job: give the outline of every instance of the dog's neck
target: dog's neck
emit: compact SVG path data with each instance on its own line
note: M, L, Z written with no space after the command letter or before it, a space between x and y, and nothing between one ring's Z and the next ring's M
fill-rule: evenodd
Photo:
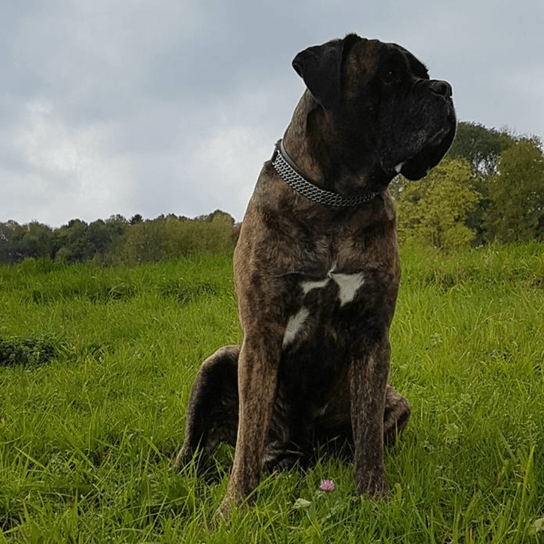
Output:
M272 163L277 172L287 185L288 185L295 191L308 199L321 204L334 207L352 207L367 203L374 199L378 193L370 191L354 194L343 194L326 190L316 185L304 177L299 170L297 166L286 151L282 139L276 144L276 148L272 159Z
M304 177L320 188L341 194L352 195L359 195L372 192L376 193L385 190L393 176L384 178L381 168L376 168L374 154L370 154L362 163L370 166L368 170L360 171L346 169L346 158L341 155L341 135L336 134L331 112L324 110L315 100L307 90L301 98L294 112L292 120L285 133L283 140L286 151Z
M322 188L328 188L326 182L326 176L322 166L315 160L314 155L310 149L310 140L308 133L308 121L309 117L316 108L316 104L314 99L307 90L301 98L295 110L292 120L285 133L283 140L286 151L295 163L302 174L318 186Z

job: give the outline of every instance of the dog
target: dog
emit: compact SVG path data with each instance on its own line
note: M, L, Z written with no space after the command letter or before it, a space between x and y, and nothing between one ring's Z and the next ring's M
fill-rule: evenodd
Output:
M410 404L387 383L390 364L389 332L396 301L400 272L393 201L387 187L397 174L416 181L438 164L453 142L457 125L450 83L429 78L427 68L403 47L351 35L306 49L295 56L292 66L307 86L282 140L276 146L271 160L265 163L248 206L234 254L234 272L243 337L243 345L222 347L201 365L189 399L185 440L175 464L204 466L216 444L223 441L236 447L228 489L219 511L228 512L235 504L253 503L262 468L287 469L309 458L318 445L351 457L358 491L371 498L385 494L384 443L392 443L409 421Z

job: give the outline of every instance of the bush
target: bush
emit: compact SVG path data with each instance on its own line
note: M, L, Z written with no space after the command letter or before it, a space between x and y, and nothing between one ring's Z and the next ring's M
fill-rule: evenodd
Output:
M425 245L450 251L470 246L475 236L474 232L466 226L467 219L476 207L480 195L472 187L472 173L468 161L448 159L444 161L419 182L407 184L396 196L399 241L420 245Z
M23 338L19 337L0 338L0 366L6 367L20 365L42 365L48 363L59 354L61 347L61 342L53 336L45 335L40 335Z
M188 257L201 253L216 254L233 248L232 229L232 218L223 214L214 214L213 216L194 220L172 216L134 224L127 231L121 241L117 250L117 260L125 264L132 265L166 260L173 257Z

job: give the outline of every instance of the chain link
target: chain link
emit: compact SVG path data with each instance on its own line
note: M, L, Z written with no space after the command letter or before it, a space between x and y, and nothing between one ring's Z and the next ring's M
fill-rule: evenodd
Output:
M378 193L370 193L355 196L343 195L322 189L312 184L296 171L292 167L283 156L281 147L278 145L272 161L272 163L279 176L293 189L300 194L309 199L322 204L334 207L346 207L355 206L371 201Z

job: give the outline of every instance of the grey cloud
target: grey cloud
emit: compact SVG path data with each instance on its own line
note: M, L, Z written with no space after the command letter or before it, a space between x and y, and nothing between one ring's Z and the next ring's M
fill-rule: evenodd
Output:
M247 0L137 0L53 0L46 2L3 2L0 7L0 129L0 222L11 218L23 222L33 219L57 225L75 216L89 220L115 213L152 217L164 212L199 216L219 207L240 219L261 164L268 159L275 141L281 136L304 86L289 64L297 51L350 32L403 44L429 65L432 76L451 80L460 118L544 135L544 99L542 95L544 8L540 0L526 0L523 5L494 0L447 2L425 0L399 1L311 0L260 3Z

